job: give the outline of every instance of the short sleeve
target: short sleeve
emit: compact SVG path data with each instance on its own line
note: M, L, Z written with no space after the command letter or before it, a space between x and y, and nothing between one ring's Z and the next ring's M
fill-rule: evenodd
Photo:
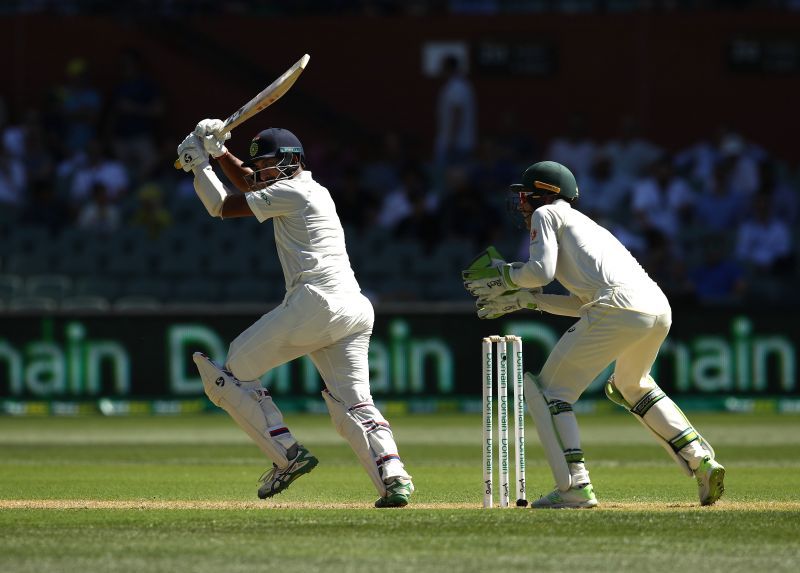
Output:
M248 192L246 196L247 201L250 208L258 220L262 222L270 218L282 216L301 210L306 202L302 195L293 189L285 187L279 184L275 184L261 190Z

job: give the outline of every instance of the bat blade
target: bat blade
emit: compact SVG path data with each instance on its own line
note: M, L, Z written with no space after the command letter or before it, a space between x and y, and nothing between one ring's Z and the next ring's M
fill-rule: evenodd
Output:
M310 54L306 54L290 68L268 86L226 119L219 134L224 135L251 118L258 113L270 106L283 96L292 86L304 70L310 58ZM175 169L182 169L180 158L174 162Z
M224 121L224 126L220 133L225 134L246 121L281 98L293 85L304 70L310 58L309 54L305 54L300 60L247 103L235 112Z

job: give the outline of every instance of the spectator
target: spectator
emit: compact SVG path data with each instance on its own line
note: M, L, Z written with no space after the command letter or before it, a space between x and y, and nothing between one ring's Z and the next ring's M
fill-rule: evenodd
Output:
M3 155L9 155L19 159L24 153L24 129L20 126L12 124L7 104L0 94L0 136L2 139L0 149Z
M411 215L414 209L412 204L412 200L419 200L421 196L429 210L435 208L435 199L428 189L426 178L421 166L412 164L402 169L402 180L400 184L386 194L382 203L377 220L379 226L389 229L394 229L401 220Z
M728 231L736 227L739 223L743 214L745 202L742 196L732 193L731 188L727 185L731 163L721 162L714 167L714 178L710 188L699 193L694 203L692 221L695 227L699 230L718 232Z
M645 246L641 263L646 272L658 284L671 300L677 303L690 302L692 289L687 275L686 266L681 253L676 243L670 240L663 234L654 229L647 232L644 237Z
M773 213L769 197L765 195L758 195L753 199L751 216L738 227L736 246L736 254L739 260L751 267L755 274L755 278L762 275L776 275L783 274L791 268L792 256L791 232L787 224Z
M419 241L426 255L432 254L441 239L441 232L439 218L435 210L431 208L429 197L423 188L417 187L409 190L407 197L410 207L410 212L396 224L395 236L406 241Z
M725 236L711 235L700 242L704 260L689 272L689 288L696 302L703 304L722 304L740 302L745 294L747 289L744 270L736 261L727 254Z
M576 204L578 209L594 219L610 219L622 221L628 218L623 213L627 210L631 190L632 180L625 173L615 170L611 154L604 150L595 154L589 171L580 177L582 188L588 190L588 193L582 193Z
M40 113L34 110L29 110L24 127L24 152L20 158L23 163L30 185L41 183L52 186L56 182L55 169L55 156L48 144L48 137L44 127Z
M371 192L381 194L400 184L403 167L407 160L405 151L408 146L396 132L387 132L382 139L382 146L376 155L367 159L363 164L361 183Z
M438 95L436 111L437 128L435 144L435 162L441 169L451 164L460 164L470 159L475 150L477 142L477 102L473 86L467 77L463 64L456 55L448 55L442 63L442 73L444 83Z
M153 240L157 240L163 231L172 225L172 217L170 213L163 205L163 197L161 189L157 184L151 183L147 183L140 188L137 194L138 200L136 209L133 214L130 222L133 227L140 227L144 229L148 237Z
M632 189L632 211L641 230L655 229L671 238L675 238L679 230L679 224L690 217L693 198L691 189L686 181L676 173L669 155L665 154L650 167L650 176L635 182Z
M759 186L759 170L758 163L762 157L759 149L748 145L742 137L737 134L732 133L725 136L721 141L719 151L720 161L729 166L729 180L725 183L730 186L732 193L748 198L752 197L756 192Z
M587 122L585 116L576 113L571 115L567 121L567 131L565 136L556 138L552 140L547 150L545 159L563 164L574 173L585 173L589 171L595 154L595 146L587 134Z
M138 181L149 175L158 158L157 141L159 124L164 112L162 97L155 81L145 72L143 58L137 51L131 49L121 52L117 66L123 75L114 88L110 104L110 120L109 127L112 145L117 157L122 159L133 177Z
M715 178L715 167L720 159L719 148L721 141L725 138L729 131L726 127L720 127L713 137L701 140L683 149L676 154L674 162L677 170L686 177L694 185L701 188L710 188Z
M349 166L344 169L341 179L332 191L341 221L346 230L353 230L360 235L376 221L379 208L379 202L375 196L364 188L360 183L361 171L357 166Z
M621 121L618 139L610 140L605 147L606 152L610 158L614 174L626 178L638 178L642 176L644 169L658 159L662 152L656 145L641 136L638 121L632 116L625 116Z
M765 158L759 165L759 180L760 184L759 193L769 197L775 215L789 224L793 224L797 219L800 200L800 191L789 182L788 176L781 177L778 162L771 158Z
M675 160L676 167L698 186L709 188L715 177L715 168L719 162L727 163L730 178L725 184L731 185L733 192L747 196L752 195L758 187L758 162L764 158L764 152L757 146L748 143L740 136L726 127L721 127L713 139L699 142L677 154Z
M447 170L445 180L446 184L445 191L441 201L442 222L444 239L450 238L469 244L474 251L493 243L499 231L497 224L501 220L496 210L488 199L485 191L477 188L469 177L467 171L461 167L452 167Z
M0 155L0 202L1 208L12 207L21 207L26 199L27 177L23 162L9 155L4 153Z
M478 155L476 159L471 165L472 171L471 178L479 188L489 191L503 189L508 186L508 181L512 180L517 174L518 168L515 158L514 141L506 141L498 137L488 136L482 137L478 150ZM498 199L502 199L501 194L497 193Z
M71 150L85 147L89 141L97 137L99 119L103 104L100 92L91 85L87 61L81 58L74 58L68 62L66 69L66 83L57 89L56 99L62 120L62 141L66 149Z
M96 182L92 184L91 193L91 199L82 206L78 212L77 223L78 227L84 230L91 231L101 234L111 234L117 230L120 226L120 212L118 207L110 200L108 191L104 185L100 182Z
M59 177L70 178L69 198L72 205L78 207L89 198L95 185L100 184L105 188L108 199L115 202L119 201L126 195L129 184L129 177L123 164L115 159L104 154L99 141L92 139L85 151L79 150L70 158L59 166L57 173Z

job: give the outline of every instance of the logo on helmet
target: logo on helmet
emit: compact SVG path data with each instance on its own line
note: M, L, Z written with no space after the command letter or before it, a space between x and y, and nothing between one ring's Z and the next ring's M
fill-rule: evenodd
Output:
M253 141L250 146L249 151L251 157L255 157L257 155L258 151L258 143L257 141Z
M560 194L561 190L560 187L540 181L536 180L534 183L534 187L538 189L543 189L549 191L553 193Z

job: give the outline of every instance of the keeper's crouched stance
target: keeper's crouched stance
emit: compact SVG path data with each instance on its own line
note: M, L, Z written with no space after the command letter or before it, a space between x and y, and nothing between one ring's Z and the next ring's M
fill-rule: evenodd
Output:
M525 263L505 263L497 254L480 256L463 274L466 289L478 298L478 317L493 319L520 308L539 309L549 313L580 318L554 346L538 377L526 372L524 380L526 401L556 482L555 490L532 503L533 508L589 508L598 505L584 460L573 405L586 388L610 363L615 362L614 374L604 388L609 398L629 410L656 439L686 474L697 480L700 505L711 505L723 495L725 468L715 461L714 449L696 431L676 404L668 398L651 377L649 372L671 325L671 310L665 295L622 244L609 232L571 206L579 194L575 178L567 168L555 162L540 162L527 168L520 184L511 186L516 207L530 232L530 259ZM571 294L567 296L543 294L541 288L556 278Z
M257 496L263 499L280 493L299 477L312 471L319 461L293 436L268 391L262 387L259 378L266 372L299 357L308 355L324 380L323 398L330 412L334 427L348 442L379 493L375 507L404 507L415 489L400 458L390 426L373 403L369 386L368 349L375 316L370 301L361 293L347 255L343 231L329 192L315 181L305 167L305 157L299 140L288 130L273 128L262 131L251 141L249 162L244 163L228 152L219 133L221 120L203 120L177 149L184 170L194 173L194 188L210 215L220 218L254 216L261 222L273 219L278 252L288 291L282 303L250 326L231 343L224 367L198 352L193 355L207 394L214 404L224 409L274 464L262 477ZM214 157L236 189L225 188L209 164L209 155Z

